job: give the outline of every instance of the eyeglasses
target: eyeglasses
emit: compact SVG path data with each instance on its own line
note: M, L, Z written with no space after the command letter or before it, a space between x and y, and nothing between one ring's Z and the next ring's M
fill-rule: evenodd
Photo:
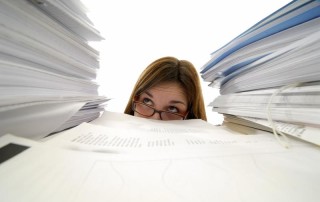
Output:
M154 108L148 105L141 102L135 101L134 100L132 106L132 110L133 110L141 115L146 117L150 117L154 115L155 113L159 113L161 121L162 120L184 120L186 117L188 113L187 113L184 115L167 111L157 110Z

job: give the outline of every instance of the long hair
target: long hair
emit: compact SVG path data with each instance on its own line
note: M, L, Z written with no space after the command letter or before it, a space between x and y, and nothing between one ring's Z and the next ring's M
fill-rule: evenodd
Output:
M204 103L200 81L198 73L192 63L186 60L179 60L173 57L163 57L151 63L142 73L136 83L134 87L124 112L125 114L134 115L134 111L132 109L132 102L135 96L139 95L152 87L164 82L176 82L180 84L184 89L187 95L188 102L189 104L188 108L189 112L187 119L198 119L207 120L206 116Z

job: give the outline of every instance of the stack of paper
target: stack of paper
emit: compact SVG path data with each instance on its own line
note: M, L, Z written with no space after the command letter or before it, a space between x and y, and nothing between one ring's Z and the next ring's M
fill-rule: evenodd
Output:
M107 101L106 97L98 95L98 85L95 80L99 64L99 52L89 45L87 41L103 39L87 17L81 1L28 1L22 0L10 1L0 0L0 128L0 136L9 133L31 138L41 138L51 133L75 126L85 121L90 121L98 117L103 109L103 104Z
M256 24L220 49L212 53L212 58L202 67L201 74L205 81L210 82L210 86L220 88L221 95L212 102L213 110L224 114L235 115L246 119L242 124L246 123L250 120L256 120L273 131L277 131L277 125L285 124L293 130L286 130L286 134L290 134L320 145L320 138L306 138L303 134L296 135L292 127L304 128L306 132L311 126L312 131L320 131L320 125L320 21L320 1L293 1ZM229 121L240 120L228 117Z
M320 196L320 163L319 147L290 138L293 146L287 149L278 144L274 137L265 132L252 129L245 131L248 135L242 135L224 126L214 126L202 120L164 121L146 119L123 114L105 112L102 116L90 123L85 123L64 132L47 137L41 143L9 135L0 138L0 201L12 202L19 201L29 202L58 201L96 202L109 201L125 202L130 201L148 202L153 201L188 202L200 201L207 202L211 201L282 202L298 202L302 201L317 202Z

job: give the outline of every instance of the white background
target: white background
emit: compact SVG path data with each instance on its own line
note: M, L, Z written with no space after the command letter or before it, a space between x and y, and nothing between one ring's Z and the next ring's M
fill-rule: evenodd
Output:
M108 102L107 111L123 112L137 78L146 66L156 59L165 56L172 56L191 61L200 72L201 67L210 59L210 53L218 49L249 28L278 9L290 2L289 0L232 0L228 1L222 0L141 0L81 0L89 10L88 15L105 40L97 43L91 43L100 53L100 67L97 80L100 85L99 93L113 99ZM219 89L208 87L204 81L202 86L206 106L219 94ZM211 111L211 107L207 107L208 121L214 124L220 124L223 119L221 115Z

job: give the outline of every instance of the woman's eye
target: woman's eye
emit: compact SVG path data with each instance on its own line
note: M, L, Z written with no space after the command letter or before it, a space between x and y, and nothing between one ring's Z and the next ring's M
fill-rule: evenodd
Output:
M151 99L147 98L144 98L142 101L144 104L151 105L152 103Z
M178 113L179 111L176 107L170 106L168 109L168 111L174 113Z

